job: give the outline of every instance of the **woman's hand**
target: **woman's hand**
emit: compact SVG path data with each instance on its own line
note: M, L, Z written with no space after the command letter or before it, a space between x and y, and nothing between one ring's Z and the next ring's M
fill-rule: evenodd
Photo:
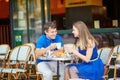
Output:
M78 51L75 49L67 47L64 47L65 52L72 53L74 54Z

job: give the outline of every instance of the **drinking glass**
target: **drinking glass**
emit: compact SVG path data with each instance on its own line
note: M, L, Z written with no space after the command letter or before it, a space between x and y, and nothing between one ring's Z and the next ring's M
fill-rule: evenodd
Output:
M61 47L61 43L56 43L57 49L60 49Z

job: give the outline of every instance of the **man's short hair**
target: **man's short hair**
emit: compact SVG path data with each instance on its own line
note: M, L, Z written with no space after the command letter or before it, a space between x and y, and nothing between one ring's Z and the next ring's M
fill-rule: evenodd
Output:
M51 22L48 22L44 24L44 32L46 29L46 31L50 28L54 28L52 29L57 28L55 23Z

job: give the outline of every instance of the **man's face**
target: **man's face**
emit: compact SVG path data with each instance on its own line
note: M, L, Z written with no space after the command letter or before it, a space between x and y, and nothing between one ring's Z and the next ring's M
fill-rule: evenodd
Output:
M46 36L50 39L55 39L57 32L56 28L51 28L51 27L47 30L49 31L45 31Z

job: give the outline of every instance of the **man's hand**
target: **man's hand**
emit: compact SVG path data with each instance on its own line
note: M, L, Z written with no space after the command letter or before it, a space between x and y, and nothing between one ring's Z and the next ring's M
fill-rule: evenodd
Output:
M47 48L50 50L52 50L56 48L58 46L54 43L52 44Z

